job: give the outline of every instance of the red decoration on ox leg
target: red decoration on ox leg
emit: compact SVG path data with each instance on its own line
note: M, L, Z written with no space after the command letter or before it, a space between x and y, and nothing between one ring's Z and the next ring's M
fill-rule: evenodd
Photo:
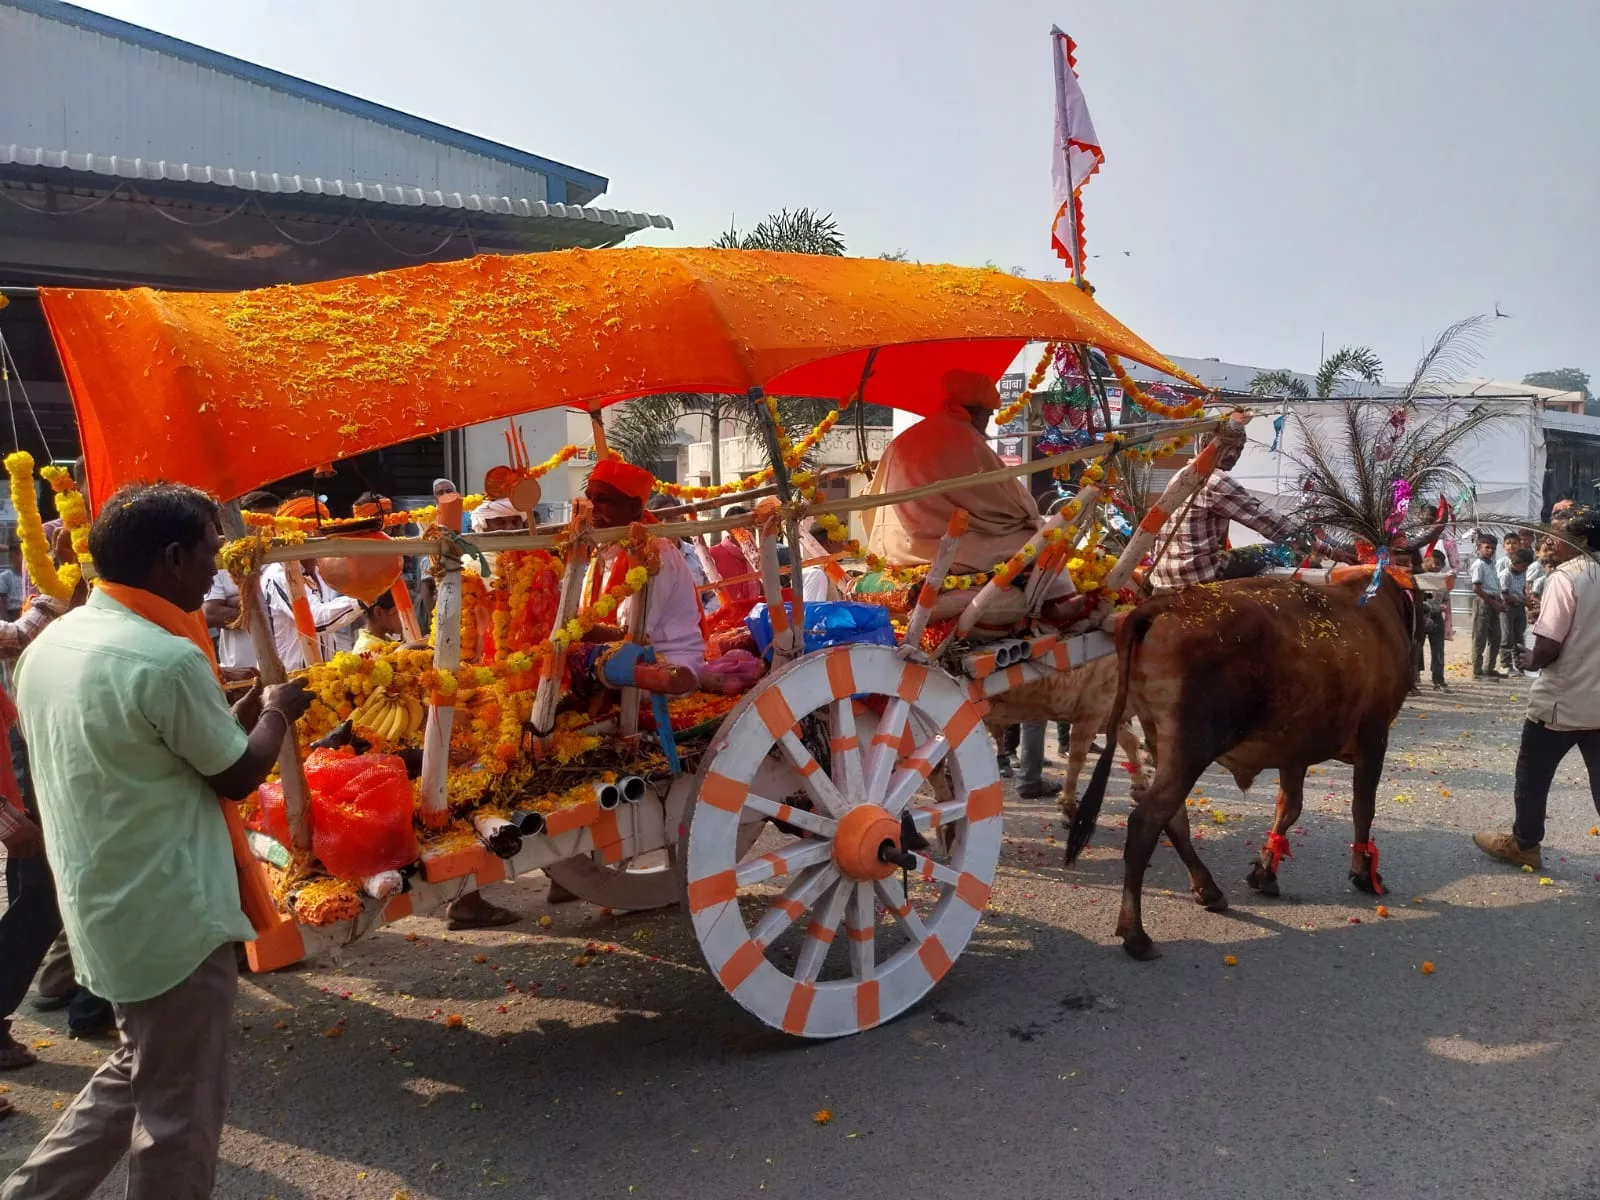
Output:
M1364 843L1351 843L1351 851L1363 854L1368 858L1369 866L1369 879L1372 893L1380 896L1386 894L1379 873L1379 851L1375 840L1370 840ZM1352 872L1352 879L1360 883L1354 872Z
M1268 866L1270 870L1275 876L1282 859L1293 857L1290 843L1285 835L1273 831L1268 834L1265 850L1270 859Z

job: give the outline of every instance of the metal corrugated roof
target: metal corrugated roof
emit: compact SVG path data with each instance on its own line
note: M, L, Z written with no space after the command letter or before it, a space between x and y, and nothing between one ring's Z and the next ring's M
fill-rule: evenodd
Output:
M609 183L605 177L352 95L59 0L0 0L0 6L82 31L142 51L307 102L443 146L560 180L559 198L582 203L606 192ZM31 65L26 57L14 66L23 72ZM229 113L223 118L230 123L238 121L239 113ZM169 119L181 114L181 106L167 113Z
M0 164L73 171L112 178L211 185L270 194L328 196L410 207L429 207L525 218L549 217L598 222L627 229L674 228L667 216L507 197L448 192L396 185L289 175L133 157L0 145Z

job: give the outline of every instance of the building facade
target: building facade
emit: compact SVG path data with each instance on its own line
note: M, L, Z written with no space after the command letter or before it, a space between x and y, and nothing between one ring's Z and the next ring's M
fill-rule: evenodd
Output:
M0 47L7 49L0 75L0 288L11 302L0 315L0 334L16 364L19 442L37 457L72 458L78 451L69 398L33 289L42 285L223 290L314 281L485 254L612 246L641 230L672 228L667 217L596 207L609 182L604 177L56 0L0 0ZM503 445L498 429L421 440L342 464L334 478L315 483L336 507L371 487L410 496L428 494L433 477L445 475L471 490L491 463L467 447ZM565 414L541 412L522 419L530 448L565 442Z

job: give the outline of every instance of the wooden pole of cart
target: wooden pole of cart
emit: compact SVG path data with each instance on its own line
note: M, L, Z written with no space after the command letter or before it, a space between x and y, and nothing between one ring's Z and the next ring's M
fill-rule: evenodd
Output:
M424 826L431 829L441 828L449 822L448 781L450 745L454 719L454 694L437 688L430 700L425 728L420 786L421 815ZM434 666L439 675L452 674L460 667L461 653L460 633L462 594L461 572L462 562L455 547L447 541L439 557L440 577L436 605ZM438 508L438 520L442 528L459 530L462 513L462 501L459 495L441 497Z

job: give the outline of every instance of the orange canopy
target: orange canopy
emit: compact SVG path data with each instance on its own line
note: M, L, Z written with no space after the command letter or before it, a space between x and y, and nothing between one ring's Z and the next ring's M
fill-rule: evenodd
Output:
M623 248L474 258L322 283L216 294L45 289L41 295L76 407L94 505L131 480L163 478L194 484L227 499L319 464L475 423L554 406L592 408L657 392L768 393L843 399L857 390L869 350L878 348L867 399L922 413L939 407L943 372L961 366L997 377L1030 339L1086 342L1175 374L1172 364L1071 284L1036 282L985 269L738 250Z

